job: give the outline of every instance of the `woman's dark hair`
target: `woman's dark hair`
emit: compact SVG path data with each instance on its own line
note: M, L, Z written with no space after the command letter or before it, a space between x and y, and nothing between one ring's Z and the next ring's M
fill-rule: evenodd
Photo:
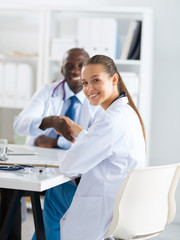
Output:
M103 65L104 69L104 71L110 75L112 77L115 73L118 74L118 83L117 85L119 93L123 92L122 91L126 92L126 96L127 94L129 104L134 110L137 114L139 118L142 127L143 135L146 142L145 129L144 124L142 118L137 109L137 108L134 103L131 96L130 95L120 75L114 62L110 57L103 55L96 55L92 57L82 66L84 67L88 65L99 64Z

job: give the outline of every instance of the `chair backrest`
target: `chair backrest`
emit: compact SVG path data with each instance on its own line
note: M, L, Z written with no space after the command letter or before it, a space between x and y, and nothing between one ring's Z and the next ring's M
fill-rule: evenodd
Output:
M124 183L119 192L115 200L113 214L113 218L108 230L106 234L106 238L113 236L117 238L124 239L144 239L156 233L156 234L164 230L165 226L170 223L173 219L176 211L175 204L174 196L180 173L180 165L176 164L171 165L159 166L152 167L148 167L143 169L135 169L130 172L127 176Z

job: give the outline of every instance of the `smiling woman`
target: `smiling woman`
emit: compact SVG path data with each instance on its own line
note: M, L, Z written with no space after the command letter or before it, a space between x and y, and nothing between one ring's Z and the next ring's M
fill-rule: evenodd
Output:
M82 72L83 92L84 92L86 96L93 105L97 105L100 104L105 110L122 92L126 92L128 99L129 103L128 103L134 110L138 116L142 128L143 134L143 135L146 142L145 130L143 121L133 101L131 96L128 91L121 77L113 60L110 58L106 56L102 55L95 55L95 56L91 58L83 65ZM108 80L110 81L105 81ZM87 86L90 85L89 87Z
M96 239L103 240L108 227L112 219L114 199L129 171L134 168L143 166L145 161L145 135L142 120L122 80L112 59L103 55L96 55L88 60L83 66L82 71L82 75L83 91L90 102L95 106L100 105L104 110L96 119L92 125L87 131L79 125L67 117L62 117L66 122L77 137L75 142L60 161L59 168L61 173L71 177L82 176L78 187L72 186L71 191L71 198L69 198L69 193L62 192L60 186L49 190L44 202L44 220L46 231L46 240L54 239L59 240L59 236L61 231L61 239L88 240ZM61 202L61 197L62 193L65 198L73 200L63 209Z

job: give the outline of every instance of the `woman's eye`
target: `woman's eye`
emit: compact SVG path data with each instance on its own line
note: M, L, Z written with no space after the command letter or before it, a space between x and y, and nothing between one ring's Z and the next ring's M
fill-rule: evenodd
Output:
M99 80L97 79L95 79L94 82L95 83L99 82Z
M83 87L84 86L87 85L87 82L82 82Z

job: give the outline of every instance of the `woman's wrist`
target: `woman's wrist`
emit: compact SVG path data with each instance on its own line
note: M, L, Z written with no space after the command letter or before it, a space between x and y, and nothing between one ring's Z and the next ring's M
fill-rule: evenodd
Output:
M79 133L84 129L82 127L75 123L74 123L72 127L72 129L76 136L78 137Z

